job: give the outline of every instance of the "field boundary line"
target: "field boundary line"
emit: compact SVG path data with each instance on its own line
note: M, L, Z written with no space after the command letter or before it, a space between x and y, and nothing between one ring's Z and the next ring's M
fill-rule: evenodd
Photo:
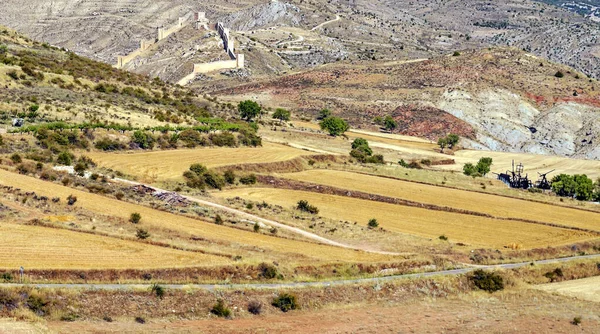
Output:
M338 286L369 283L374 284L384 283L401 279L412 279L425 278L439 276L455 276L465 274L479 269L484 270L513 269L529 266L533 263L539 265L568 262L573 261L600 258L600 254L594 254L569 257L495 265L454 269L430 272L394 275L389 276L327 281L283 283L260 283L238 284L161 284L164 288L176 290L185 290L190 289L214 291L221 290L245 290L254 289L261 290L286 289L319 287ZM149 290L153 284L66 284L54 283L44 284L0 283L0 288L12 288L31 287L43 289L95 290L110 290L114 291L133 290Z

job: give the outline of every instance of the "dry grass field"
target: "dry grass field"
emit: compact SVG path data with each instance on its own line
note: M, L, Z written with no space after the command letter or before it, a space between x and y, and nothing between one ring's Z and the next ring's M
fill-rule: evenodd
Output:
M183 251L155 246L141 243L64 230L34 226L29 226L7 223L1 223L0 228L0 268L7 269L14 269L22 266L29 269L147 269L165 267L175 268L180 267L224 265L232 263L229 258Z
M210 241L209 251L243 256L244 261L256 263L271 259L287 259L288 263L311 262L376 262L389 261L395 259L391 256L368 253L335 247L300 241L286 239L273 236L236 229L177 215L143 206L130 203L70 188L22 175L0 170L0 184L11 186L50 197L60 197L63 201L71 194L75 195L78 199L74 206L75 209L80 208L104 215L108 214L126 221L132 212L139 212L143 218L142 227L148 229L152 233L154 229L167 229L189 237L194 236L203 238ZM258 258L249 258L248 249L255 251L262 255Z
M424 203L461 209L489 214L497 217L525 219L577 227L600 231L600 214L586 211L498 196L453 189L430 185L426 185L355 173L329 170L309 170L297 173L282 174L287 178L332 186L345 189L354 190Z
M560 245L597 238L591 234L587 233L535 224L486 218L468 215L429 210L358 199L300 191L265 188L251 188L230 190L214 193L216 197L229 198L238 196L245 199L280 205L287 208L292 208L300 200L306 200L320 209L319 215L330 219L355 222L366 226L369 219L376 218L383 228L393 232L410 234L430 238L437 238L442 235L446 235L451 242L460 242L470 245L499 248L513 244L518 244L524 249Z
M600 276L581 279L540 285L535 286L535 288L540 290L570 297L573 297L594 302L600 302Z
M246 147L236 148L216 148L184 149L135 153L130 152L124 153L111 153L95 152L86 154L102 167L110 168L131 175L158 180L167 180L182 179L182 174L194 163L201 163L210 168L238 164L264 163L284 161L311 154L309 152L283 145L264 142L263 147L255 148Z
M567 174L585 174L594 180L600 177L600 161L592 160L574 159L548 155L540 155L520 153L495 152L489 151L462 150L455 152L454 158L458 164L447 166L439 166L439 168L461 171L464 163L471 162L476 162L482 157L489 157L493 158L492 172L502 173L511 169L513 159L517 165L520 161L525 167L525 173L528 173L530 177L536 180L538 176L537 172L545 173L554 169L557 170L548 176L551 177L562 173Z

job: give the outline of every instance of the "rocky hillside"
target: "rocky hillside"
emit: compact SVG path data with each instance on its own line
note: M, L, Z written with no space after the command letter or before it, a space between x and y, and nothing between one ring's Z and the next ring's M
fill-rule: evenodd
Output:
M336 64L305 72L222 90L215 93L234 99L255 98L273 107L282 105L296 111L299 116L312 117L322 108L329 108L349 119L354 126L375 128L373 117L391 115L400 123L397 132L436 139L448 132L458 132L465 138L464 143L467 147L505 151L539 153L593 159L600 159L600 84L595 80L586 78L583 74L565 66L550 62L517 49L504 48L468 52L455 56L445 56L419 62L387 62L363 64L354 63Z
M139 46L139 40L156 37L156 27L172 25L181 17L191 18L193 11L205 11L211 22L222 21L236 30L239 50L247 55L250 70L245 76L278 75L343 60L389 60L429 58L462 50L491 46L515 46L542 57L571 66L587 75L598 77L600 73L600 29L597 23L562 8L529 0L486 1L480 0L421 1L403 0L274 1L268 0L230 0L225 7L215 3L186 0L166 1L131 0L93 1L60 0L50 2L38 0L4 0L0 22L48 43L70 49L81 55L114 64L118 55L128 54ZM164 78L171 78L189 58L186 51L195 48L199 36L194 36L183 45L181 39L174 40L174 49L183 50L173 55L149 55L138 63L152 64L154 71L135 66L131 70L146 74L157 71ZM148 58L159 58L160 62L149 61Z

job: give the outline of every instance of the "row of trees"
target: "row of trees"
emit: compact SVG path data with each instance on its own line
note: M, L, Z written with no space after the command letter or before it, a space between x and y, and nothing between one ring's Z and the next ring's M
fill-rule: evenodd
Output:
M478 177L487 175L490 172L493 161L491 157L482 157L476 165L469 163L465 164L463 168L463 173L468 176Z

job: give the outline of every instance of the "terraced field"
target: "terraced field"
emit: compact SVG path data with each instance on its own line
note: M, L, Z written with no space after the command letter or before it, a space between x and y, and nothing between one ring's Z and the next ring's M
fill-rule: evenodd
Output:
M291 263L311 261L312 262L376 262L393 260L392 256L382 255L362 252L341 248L282 238L240 230L169 213L138 205L70 188L22 175L0 170L0 184L36 192L39 196L59 197L63 200L71 194L75 195L78 199L73 207L82 208L103 215L108 214L126 221L131 213L136 212L140 213L143 218L143 227L148 229L151 234L154 229L168 229L183 235L200 237L210 241L209 251L243 256L245 262L262 262L270 258L284 258ZM260 258L250 258L246 249L251 249L260 253Z
M182 251L140 243L82 233L50 228L3 223L0 227L0 268L9 269L14 269L22 266L28 269L145 269L164 267L167 266L171 268L182 267L223 265L231 263L229 258Z
M264 142L263 147L255 148L246 147L236 148L214 148L184 149L165 151L158 151L138 153L113 153L95 152L86 154L101 166L120 171L127 174L158 180L168 180L181 179L183 173L192 163L201 163L210 168L238 164L243 164L277 162L289 160L312 153L283 145Z
M268 188L249 188L229 190L213 194L222 198L230 198L238 196L245 199L280 205L292 209L299 200L306 200L321 209L319 215L330 219L343 221L356 222L366 226L369 219L376 218L384 229L394 232L415 235L430 238L437 238L441 235L445 235L453 242L460 242L470 245L488 247L501 248L507 245L516 244L520 245L522 249L568 244L573 242L598 238L591 234L583 232L515 221L511 221L409 207L359 199L300 191Z
M576 227L600 231L600 213L596 213L557 206L526 201L504 197L409 182L355 173L329 170L309 170L304 172L284 174L282 176L291 179L326 185L340 188L359 191L424 203L485 213L496 217L524 219Z

